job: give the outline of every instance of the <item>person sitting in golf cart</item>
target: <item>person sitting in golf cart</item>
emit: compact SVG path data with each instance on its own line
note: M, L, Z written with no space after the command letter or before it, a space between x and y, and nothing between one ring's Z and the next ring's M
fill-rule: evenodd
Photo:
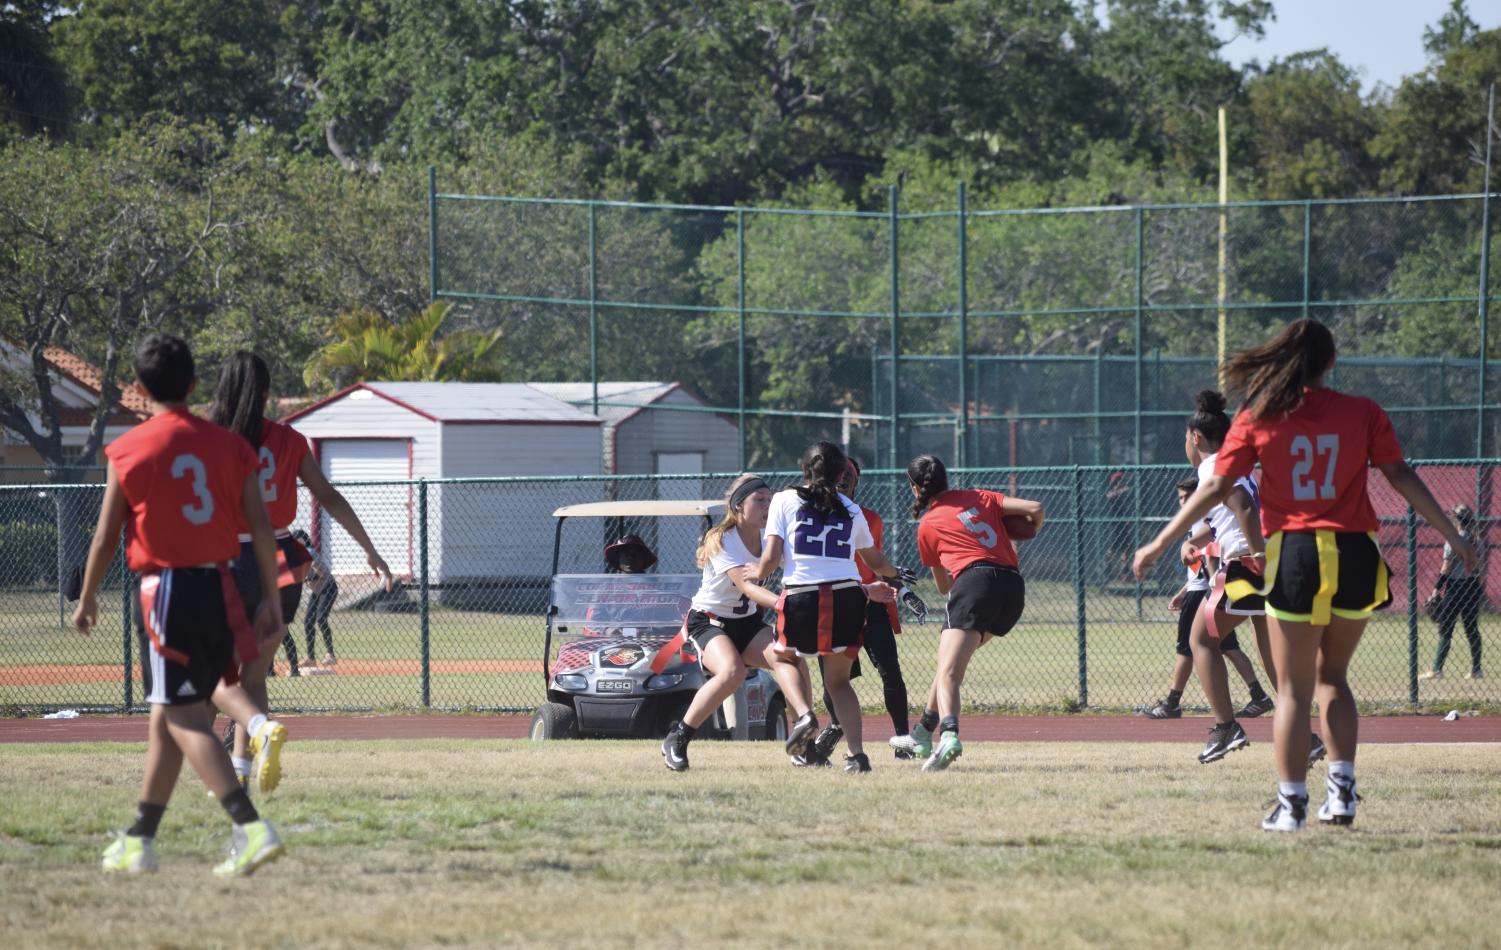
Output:
M609 600L588 607L586 633L611 635L623 633L629 636L663 635L670 636L678 631L676 626L668 627L661 624L662 615L684 615L691 603L690 599L664 590L656 583L642 583L639 590L632 590L632 582L621 581L610 585L610 591L598 593ZM658 561L656 554L638 535L630 534L605 547L604 558L611 573L628 575L645 575ZM672 604L663 604L663 598L672 598Z
M657 563L657 557L650 547L636 534L628 534L604 548L604 557L607 565L611 572L629 574L644 574Z

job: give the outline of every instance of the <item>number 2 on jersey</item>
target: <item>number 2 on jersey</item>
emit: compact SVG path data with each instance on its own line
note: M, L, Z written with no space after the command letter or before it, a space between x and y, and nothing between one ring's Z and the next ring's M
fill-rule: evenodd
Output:
M276 473L276 466L275 459L270 449L265 446L261 446L258 453L260 464L261 462L259 484L263 501L268 504L277 500L279 491L273 481Z
M212 520L214 509L214 499L208 490L206 466L195 454L187 453L174 458L170 471L173 479L180 479L187 475L191 475L191 488L197 500L195 504L182 506L181 511L188 522L196 526L206 525Z
M979 543L986 548L992 548L998 543L998 536L992 526L979 520L979 510L973 507L961 512L956 515L968 532L977 536Z
M799 511L800 521L795 525L793 542L795 552L800 555L834 558L849 557L848 549L853 527L852 521L839 519L837 515L828 515L805 507Z
M1318 434L1313 441L1304 435L1295 436L1289 449L1296 460L1292 470L1292 487L1294 499L1302 501L1317 500L1331 500L1335 498L1334 474L1336 469L1339 451L1339 434ZM1314 469L1316 456L1326 457L1322 481L1317 482L1310 476Z

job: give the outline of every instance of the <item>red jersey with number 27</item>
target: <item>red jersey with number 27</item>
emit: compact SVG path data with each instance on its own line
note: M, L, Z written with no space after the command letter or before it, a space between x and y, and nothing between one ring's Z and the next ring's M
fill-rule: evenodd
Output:
M310 448L305 438L292 427L269 420L263 420L261 444L258 451L257 479L273 531L286 530L295 520L297 512L297 480L303 458L309 454ZM242 535L249 530L242 517L239 529Z
M1215 473L1233 479L1250 474L1257 460L1262 466L1261 493L1262 531L1268 537L1278 531L1308 532L1321 529L1345 532L1373 532L1380 527L1367 491L1368 465L1382 465L1404 460L1401 448L1386 412L1374 400L1323 389L1306 390L1302 405L1285 416L1252 420L1243 412L1237 415L1215 461Z
M126 433L104 450L130 509L126 520L127 564L132 571L143 572L232 561L239 555L238 527L244 481L255 469L255 453L241 436L181 409L159 414Z
M985 490L948 490L937 497L922 516L918 530L918 545L921 561L926 566L941 566L954 577L974 562L983 561L1013 567L1018 566L1017 554L1003 524L1003 494Z

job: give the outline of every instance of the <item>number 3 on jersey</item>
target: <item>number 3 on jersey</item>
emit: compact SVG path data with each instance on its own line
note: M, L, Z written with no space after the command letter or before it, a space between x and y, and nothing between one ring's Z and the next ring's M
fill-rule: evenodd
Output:
M172 478L177 479L191 476L191 488L197 500L195 504L182 506L181 511L188 522L196 526L206 525L212 520L214 509L214 499L208 490L206 469L204 463L196 455L189 453L174 457L170 470Z
M992 548L998 543L998 537L995 530L991 525L979 520L979 510L973 507L961 512L956 515L968 532L977 536L979 543L986 548Z
M1294 499L1302 501L1317 500L1331 500L1335 498L1334 474L1336 469L1339 451L1339 434L1318 434L1313 441L1304 435L1295 436L1289 449L1296 460L1292 470L1292 488ZM1310 476L1315 467L1315 455L1326 458L1322 481L1316 483Z

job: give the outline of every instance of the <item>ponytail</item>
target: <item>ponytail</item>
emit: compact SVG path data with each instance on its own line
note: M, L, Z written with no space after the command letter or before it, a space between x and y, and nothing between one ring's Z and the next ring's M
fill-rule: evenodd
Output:
M796 488L797 493L802 500L827 515L845 515L848 511L837 490L837 485L845 474L847 459L840 447L826 441L819 441L810 446L800 459L805 484Z
M1245 411L1254 419L1289 414L1301 405L1305 388L1318 382L1335 361L1336 347L1332 333L1321 323L1308 319L1301 319L1291 323L1266 342L1233 355L1222 366L1222 376L1227 390L1240 396Z
M1189 420L1187 427L1189 431L1201 434L1207 442L1215 446L1222 444L1230 428L1231 420L1225 412L1227 400L1221 393L1213 390L1202 390L1195 396L1196 410Z
M701 540L696 552L696 563L700 569L707 567L714 557L723 550L723 537L727 532L738 528L742 521L736 500L737 496L741 496L738 504L744 504L746 498L755 491L767 487L764 481L757 474L747 473L741 475L732 482L726 493L726 510L720 522L710 527Z
M945 465L941 459L934 455L925 454L912 459L907 470L910 483L919 490L912 507L912 518L918 518L937 496L948 490L948 479Z
M264 414L269 387L269 370L265 361L255 354L242 349L231 354L223 363L211 413L212 421L239 434L258 450L261 445Z

